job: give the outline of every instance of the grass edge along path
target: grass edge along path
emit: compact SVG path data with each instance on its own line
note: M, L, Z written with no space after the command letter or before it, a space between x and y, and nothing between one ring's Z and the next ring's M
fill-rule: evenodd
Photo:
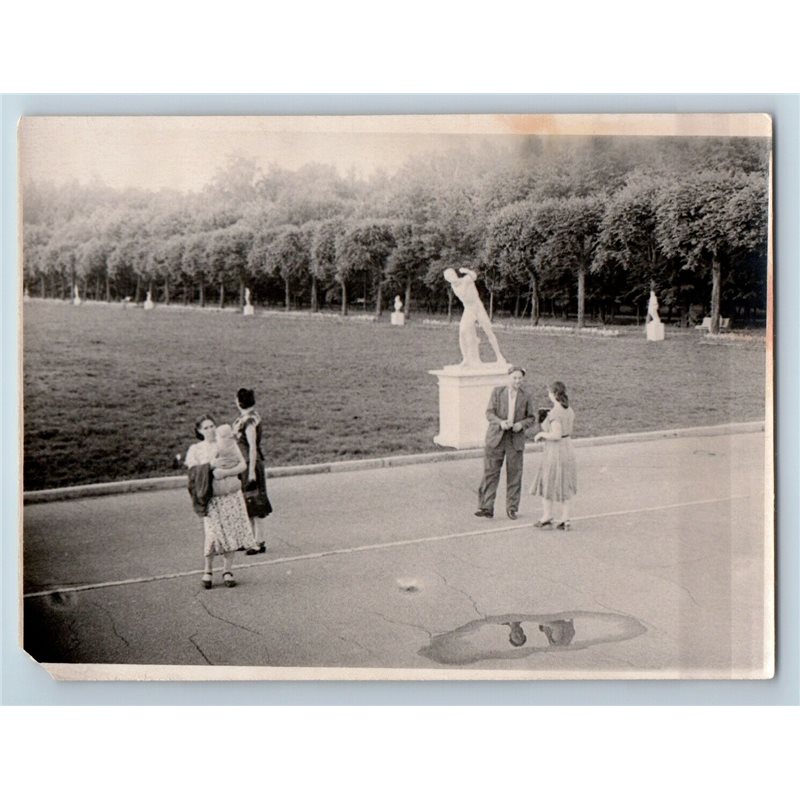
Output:
M314 474L345 472L403 466L421 463L478 458L483 458L483 448L452 450L325 463L267 468L268 479ZM24 505L79 499L88 497L174 489L186 487L186 475L116 481L22 492ZM657 431L644 431L574 439L574 445L578 448L630 442L695 436L712 436L741 433L760 432L765 430L765 420L730 423L718 425ZM534 452L543 449L541 445L529 441L526 445L526 452Z

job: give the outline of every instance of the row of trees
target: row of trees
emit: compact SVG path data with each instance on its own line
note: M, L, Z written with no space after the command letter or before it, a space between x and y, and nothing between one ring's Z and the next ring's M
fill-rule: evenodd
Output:
M148 288L160 302L226 302L233 292L241 303L247 285L259 301L311 307L335 304L346 314L354 299L382 313L388 295L405 294L405 308L450 309L453 297L441 274L446 267L469 266L478 270L487 292L490 315L497 309L538 320L545 309L554 314L577 313L577 325L584 325L587 311L605 322L625 306L643 308L652 287L670 315L675 310L685 320L695 302L710 308L714 331L724 303L727 316L750 316L765 305L768 202L768 149L762 140L648 139L547 139L530 137L511 144L486 143L412 159L395 175L343 176L330 166L309 165L292 172L273 167L262 174L254 161L235 157L201 193L116 191L102 185L26 186L24 194L24 280L29 292L65 297L79 284L84 295L106 300L130 296L138 301Z

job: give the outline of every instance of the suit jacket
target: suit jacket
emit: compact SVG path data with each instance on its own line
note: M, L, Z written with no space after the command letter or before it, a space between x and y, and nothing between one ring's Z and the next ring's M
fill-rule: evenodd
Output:
M500 424L508 419L509 386L500 386L493 389L486 411L486 416L489 423L485 440L485 446L490 449L499 446L504 432ZM514 449L518 451L524 450L527 429L533 425L537 424L537 412L532 397L525 388L521 387L517 392L514 421L522 425L522 430L517 432L509 431Z

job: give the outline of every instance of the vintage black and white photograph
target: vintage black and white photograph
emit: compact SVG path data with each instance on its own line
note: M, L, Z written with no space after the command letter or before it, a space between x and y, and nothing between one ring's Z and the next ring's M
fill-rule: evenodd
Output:
M23 442L21 641L26 653L59 679L768 679L774 674L772 172L772 120L761 114L264 117L25 117L19 125Z

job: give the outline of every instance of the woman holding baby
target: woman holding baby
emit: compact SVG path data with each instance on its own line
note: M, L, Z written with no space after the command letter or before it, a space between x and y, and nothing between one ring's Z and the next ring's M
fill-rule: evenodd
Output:
M253 549L256 544L241 487L240 474L247 470L247 464L233 437L230 425L216 426L214 419L208 415L203 415L195 422L195 434L200 441L190 447L186 455L185 463L189 471L189 490L192 494L196 510L203 515L205 568L201 583L205 589L212 589L213 558L220 554L223 559L223 582L228 588L237 585L232 573L233 555L237 549Z

